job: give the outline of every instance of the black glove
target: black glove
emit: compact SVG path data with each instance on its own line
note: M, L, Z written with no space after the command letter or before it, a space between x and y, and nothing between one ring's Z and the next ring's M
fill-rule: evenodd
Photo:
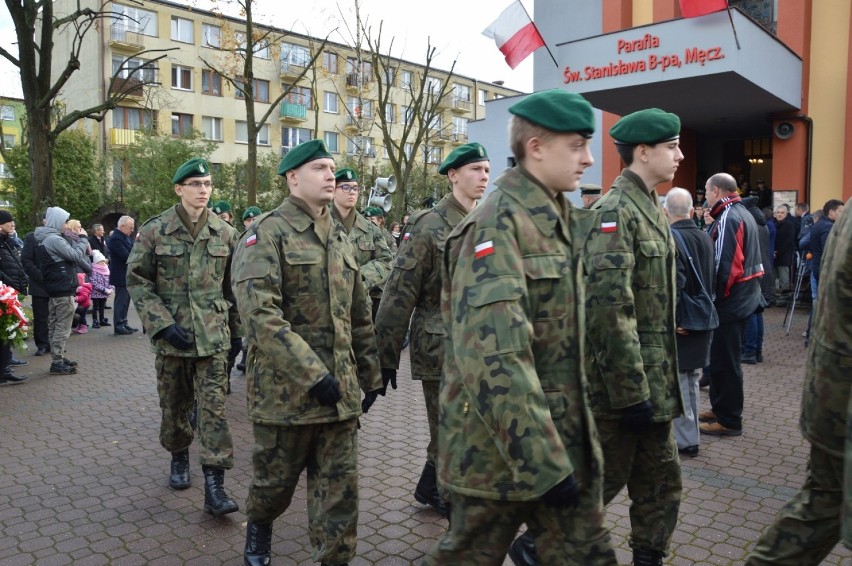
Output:
M567 478L550 489L542 496L542 500L549 505L561 507L572 507L577 506L580 492L580 487L572 473Z
M378 389L372 391L366 392L361 404L362 409L363 413L367 414L369 409L376 400L378 396L383 390Z
M161 337L167 341L171 345L177 349L185 351L191 349L194 344L189 338L186 330L176 324L172 324L172 325L158 332L157 336Z
M333 406L342 399L338 381L330 374L326 374L320 381L309 389L309 395L317 400L321 405L328 406Z
M382 374L383 388L379 392L383 397L386 393L387 387L389 383L394 390L397 389L397 385L396 378L397 370L392 368L382 368L381 372Z
M626 408L622 410L620 424L622 429L635 432L644 432L650 425L653 414L650 400L646 400L635 405Z
M231 338L230 343L230 348L227 359L229 363L233 363L236 359L242 349L242 338Z

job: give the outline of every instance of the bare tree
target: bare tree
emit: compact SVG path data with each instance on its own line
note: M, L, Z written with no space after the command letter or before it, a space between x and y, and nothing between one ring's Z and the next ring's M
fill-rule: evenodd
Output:
M236 5L244 19L244 27L240 32L223 25L223 30L231 31L230 37L223 38L222 48L226 55L214 61L199 57L206 67L221 76L242 95L246 107L247 141L246 187L248 205L254 205L257 201L257 136L264 123L297 83L314 67L316 60L322 53L327 41L327 36L317 48L312 50L309 60L304 61L301 71L291 85L283 89L280 95L269 103L269 108L258 118L255 103L255 89L254 58L260 50L269 50L272 57L280 56L282 44L286 35L273 32L272 28L256 26L254 18L254 6L257 0L220 0L223 5ZM286 62L281 58L281 65Z
M164 52L169 50L146 50L134 55L161 53L139 67L131 68L126 60L111 76L104 101L94 106L65 113L57 112L56 101L71 76L82 67L80 53L88 33L95 33L104 22L121 16L107 8L107 1L94 8L84 7L82 2L73 3L74 9L66 15L55 16L53 0L6 0L5 2L15 28L18 50L17 57L0 46L0 54L19 69L26 113L26 128L33 194L32 220L36 226L38 212L53 201L53 154L58 135L78 121L86 118L101 122L107 113L128 97L137 95L147 86L158 84L144 79L146 70L156 69L158 61L166 56ZM67 53L55 48L54 38L58 34L68 34L71 46Z

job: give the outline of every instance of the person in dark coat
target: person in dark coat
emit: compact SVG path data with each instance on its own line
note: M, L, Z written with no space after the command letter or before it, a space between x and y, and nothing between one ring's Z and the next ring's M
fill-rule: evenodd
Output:
M28 283L26 274L20 260L20 250L12 239L15 229L13 216L7 210L0 210L0 281L18 291L19 296L26 296ZM0 342L0 383L19 383L27 378L14 375L11 369L13 358L11 344L7 342Z
M24 239L24 244L21 254L21 261L28 278L29 292L32 299L33 321L33 335L36 348L35 356L42 356L50 352L49 328L48 324L49 310L49 296L42 284L42 275L39 263L36 256L36 249L38 245L34 232L30 232Z
M94 224L92 228L92 233L87 237L93 252L96 250L101 252L108 261L110 259L109 250L107 243L107 239L105 236L105 230L103 224Z
M683 294L694 296L702 292L701 285L697 280L689 262L690 255L696 270L700 273L704 287L712 298L714 290L714 255L713 244L708 234L696 225L693 217L692 198L687 189L673 188L667 193L664 208L672 231L681 235L688 250L684 250L680 239L674 238L677 250L676 269L676 290L679 303ZM687 331L678 325L676 332L678 359L679 383L684 402L684 414L674 420L674 430L679 452L691 456L698 455L700 440L698 415L699 411L699 381L701 370L709 364L710 350L713 331Z
M776 229L774 264L775 272L775 288L777 295L777 302L779 306L785 306L791 293L792 270L795 258L797 226L794 218L790 216L788 205L779 205L774 212Z
M773 296L773 282L770 276L765 275L760 280L761 293L763 300L752 315L750 315L746 323L741 362L748 364L755 364L763 361L762 352L763 334L764 336L763 313L765 307ZM770 264L770 234L766 218L761 210L757 207L758 197L750 197L742 200L743 204L755 219L760 247L761 256L764 268Z
M128 325L127 316L130 304L130 295L126 284L127 262L133 243L130 234L134 231L135 223L134 219L129 216L122 216L119 220L117 228L112 232L107 240L111 263L110 268L110 284L115 287L114 310L114 333L118 335L128 335L139 330Z

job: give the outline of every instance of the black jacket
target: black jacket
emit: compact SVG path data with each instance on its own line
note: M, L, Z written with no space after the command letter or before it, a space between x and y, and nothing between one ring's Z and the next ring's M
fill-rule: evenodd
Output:
M0 234L0 279L3 283L12 287L22 295L27 295L28 279L20 258L20 253L17 246L12 242L7 234Z
M757 207L758 198L754 197L750 197L742 200L743 204L756 221L761 257L764 269L764 275L760 281L761 293L766 303L769 303L774 294L774 281L770 271L772 267L772 259L770 256L770 232L767 220L761 209ZM759 307L757 312L763 312L763 307Z
M133 245L133 240L122 232L116 228L109 237L106 242L110 253L110 284L117 286L127 286L126 280L127 270L127 260Z
M698 228L692 218L674 222L671 226L673 231L677 230L683 237L707 291L712 298L714 291L714 254L712 241L707 233ZM677 334L678 367L680 371L703 368L708 364L713 331L700 332L690 331L688 335ZM676 289L679 302L681 294L696 295L702 291L694 275L687 256L682 249L679 239L674 238L677 250L676 267Z
M34 232L30 232L24 239L24 246L21 255L21 262L24 269L29 280L29 289L30 295L44 298L49 296L42 286L42 275L39 263L36 254L38 243L35 238Z
M88 240L91 247L92 251L97 250L104 254L107 259L110 259L110 254L109 249L107 243L107 237L99 238L93 234L88 236Z

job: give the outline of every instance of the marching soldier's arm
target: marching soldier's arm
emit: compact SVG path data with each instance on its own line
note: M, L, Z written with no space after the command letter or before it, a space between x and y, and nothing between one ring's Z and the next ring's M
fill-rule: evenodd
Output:
M175 320L157 293L157 258L155 254L160 222L149 220L140 227L137 239L130 252L127 262L127 286L148 336L152 337L156 335L162 330L175 324Z
M386 368L398 369L402 344L407 333L412 314L422 293L422 287L427 274L441 266L434 266L434 245L428 230L423 229L415 231L413 225L409 239L401 248L393 262L393 269L386 284L376 318L376 329L381 367Z
M601 214L601 225L611 225L615 222L615 232L603 232L600 227L593 228L586 247L586 324L587 334L594 358L591 362L597 365L606 387L612 409L624 409L649 399L650 393L641 356L633 289L635 264L634 241L625 215L615 211L608 211Z
M352 337L352 348L356 358L359 384L364 393L382 388L382 382L378 354L376 335L372 320L372 311L366 299L366 290L360 279L356 277L354 283L351 311Z
M239 313L232 287L231 276L233 257L234 252L239 242L239 235L233 227L228 226L227 241L231 253L228 258L222 284L223 297L230 303L228 314L228 323L231 339L243 337Z
M572 473L575 469L551 416L549 405L538 376L532 351L533 323L525 309L527 289L523 264L517 242L503 231L492 228L479 229L471 225L448 239L446 248L442 297L445 320L449 319L446 359L456 367L472 411L485 423L495 447L510 468L549 479L553 482L539 488L542 493ZM483 256L482 245L490 246L492 252Z
M375 257L371 260L360 267L365 289L368 294L372 288L377 287L383 289L392 269L393 254L389 248L385 239L380 229L371 223L369 234L374 243L375 249Z

